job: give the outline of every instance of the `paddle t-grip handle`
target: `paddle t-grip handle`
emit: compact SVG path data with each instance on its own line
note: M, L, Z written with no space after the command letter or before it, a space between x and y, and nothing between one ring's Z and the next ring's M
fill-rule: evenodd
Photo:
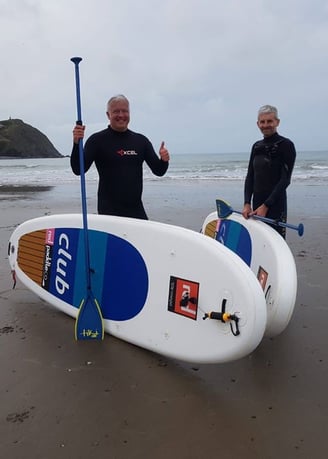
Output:
M74 64L75 68L75 72L76 92L76 96L77 116L77 124L81 124L82 126L82 114L81 105L80 86L79 65L79 64L82 60L82 58L80 57L73 57L70 59Z

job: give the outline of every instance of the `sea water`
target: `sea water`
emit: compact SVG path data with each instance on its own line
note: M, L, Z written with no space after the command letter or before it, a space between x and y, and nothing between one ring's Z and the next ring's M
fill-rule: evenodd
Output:
M161 181L186 181L190 182L229 181L243 182L246 175L249 157L249 153L229 153L207 154L200 153L191 155L181 154L176 155L172 154L169 169L165 176L160 178ZM0 159L0 186L20 186L24 185L39 186L53 186L78 182L79 178L72 173L70 166L70 160L67 156L62 158L30 159ZM305 152L298 152L291 182L300 182L306 185L323 185L328 183L328 151L309 151ZM93 165L86 175L86 182L97 183L98 177L96 169ZM144 165L144 182L160 179L152 174L147 165Z

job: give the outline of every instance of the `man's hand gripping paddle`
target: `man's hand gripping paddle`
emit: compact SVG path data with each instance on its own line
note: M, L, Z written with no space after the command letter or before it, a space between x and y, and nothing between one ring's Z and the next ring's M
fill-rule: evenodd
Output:
M298 231L298 236L302 236L304 232L304 226L301 222L299 225L294 225L283 222L265 217L263 217L256 215L250 217L264 222L273 225L289 228ZM218 217L221 219L225 219L233 213L243 214L242 212L234 210L229 204L222 200L218 199L217 198L216 202Z

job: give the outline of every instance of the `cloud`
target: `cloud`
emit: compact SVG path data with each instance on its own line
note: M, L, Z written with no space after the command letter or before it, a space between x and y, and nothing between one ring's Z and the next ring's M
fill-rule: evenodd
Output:
M169 0L165 2L157 0L124 0L66 1L46 2L39 0L0 0L2 39L0 43L2 70L0 77L1 96L0 119L11 117L19 118L45 132L63 154L70 153L72 128L76 117L74 71L70 56L79 55L84 58L80 66L83 117L89 133L106 126L106 102L112 94L125 93L131 102L131 128L144 133L157 145L163 138L173 153L191 153L248 151L252 143L260 136L255 124L257 108L266 103L277 105L281 116L281 133L292 138L299 149L326 149L325 111L327 103L327 62L324 52L328 44L328 13L327 2L288 1L234 0L227 2L215 0Z

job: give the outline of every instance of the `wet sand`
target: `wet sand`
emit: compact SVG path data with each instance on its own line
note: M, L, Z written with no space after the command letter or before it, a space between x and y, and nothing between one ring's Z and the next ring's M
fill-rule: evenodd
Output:
M170 457L174 459L233 459L237 458L264 459L327 459L328 411L327 385L328 365L327 332L328 212L324 188L293 186L290 200L290 223L304 222L305 234L301 239L295 231L288 230L287 240L295 257L299 283L295 312L286 330L273 340L265 338L252 354L240 360L226 364L197 366L165 358L106 335L104 342L75 342L74 337L74 321L42 301L18 282L14 291L7 258L8 239L16 226L29 218L50 214L80 211L79 192L69 193L67 189L0 190L1 219L0 230L0 394L0 457L42 459L68 458L159 459ZM202 184L179 186L150 183L145 186L145 204L152 219L184 226L198 230L205 216L214 209L214 198L223 197L236 207L240 197L240 190L222 184L204 189ZM93 193L88 200L89 209L95 212L95 199Z

